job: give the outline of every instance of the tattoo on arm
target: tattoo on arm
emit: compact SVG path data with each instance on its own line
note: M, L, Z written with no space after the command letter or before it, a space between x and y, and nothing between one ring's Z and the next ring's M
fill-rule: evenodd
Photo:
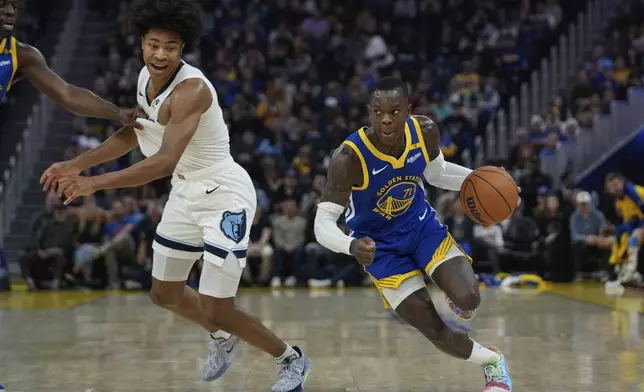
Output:
M327 184L323 191L321 198L321 202L331 202L339 205L346 206L352 190L352 186L358 186L362 185L362 168L358 157L351 147L347 146L346 144L342 144L334 153L329 166L327 177Z
M414 117L419 123L427 151L429 155L430 161L434 159L439 155L440 151L440 130L438 125L428 117L420 115L415 115Z

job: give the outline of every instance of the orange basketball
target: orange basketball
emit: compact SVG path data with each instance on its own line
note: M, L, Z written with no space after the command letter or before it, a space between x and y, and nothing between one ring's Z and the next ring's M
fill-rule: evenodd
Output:
M518 205L519 199L519 193L517 185L509 174L504 170L500 168L491 166L485 166L475 170L466 178L461 187L460 192L460 201L467 215L475 222L485 225L490 225L504 221L512 215Z

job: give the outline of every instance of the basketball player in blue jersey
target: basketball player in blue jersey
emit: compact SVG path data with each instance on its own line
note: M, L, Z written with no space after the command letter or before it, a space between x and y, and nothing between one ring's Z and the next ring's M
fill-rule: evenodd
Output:
M423 178L436 187L457 191L471 170L445 161L439 146L440 133L436 124L425 116L410 116L407 86L396 78L384 78L376 83L371 93L368 107L372 124L351 134L335 152L329 166L327 184L318 207L314 226L317 239L322 245L333 251L353 255L369 274L383 297L386 307L390 307L409 324L417 329L442 352L483 366L485 378L485 392L512 392L512 384L505 359L498 349L483 347L463 333L451 329L443 322L432 303L422 275L427 274L446 294L449 303L461 318L471 318L480 302L477 280L471 266L471 260L456 243L425 198ZM336 224L343 211L351 233L347 237Z
M0 0L0 100L4 97L14 83L22 78L29 80L36 89L45 94L69 111L81 116L101 118L118 121L125 125L135 125L134 118L135 109L121 109L113 104L102 99L90 91L67 83L49 68L42 54L34 47L17 41L13 36L18 14L20 0Z

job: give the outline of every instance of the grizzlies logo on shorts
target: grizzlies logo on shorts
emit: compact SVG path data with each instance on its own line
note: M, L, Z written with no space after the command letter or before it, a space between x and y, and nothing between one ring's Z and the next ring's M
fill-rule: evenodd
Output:
M223 214L221 223L220 227L224 235L228 238L237 243L240 243L244 237L246 232L247 219L246 218L246 211L244 211L237 213L226 211Z

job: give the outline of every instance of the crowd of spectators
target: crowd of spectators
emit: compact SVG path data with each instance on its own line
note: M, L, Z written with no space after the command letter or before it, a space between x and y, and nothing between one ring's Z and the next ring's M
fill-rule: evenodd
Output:
M568 9L557 1L380 0L351 0L338 4L323 0L236 1L204 2L206 33L198 46L186 49L185 61L201 67L215 86L230 131L233 156L254 178L259 204L251 229L248 267L242 278L242 285L259 284L274 287L304 285L315 287L355 285L368 281L352 258L333 254L316 243L312 229L316 206L326 181L325 173L330 154L350 132L368 123L364 108L368 89L378 77L395 74L411 84L414 113L429 115L443 126L441 147L448 160L470 166L486 160L480 147L487 122L537 58L531 49L554 36ZM563 94L554 100L551 113L533 118L530 130L519 130L512 156L504 163L522 188L522 212L499 226L482 227L468 220L454 194L431 194L434 203L456 239L477 259L476 271L535 270L554 279L569 279L555 267L566 251L584 256L589 251L577 231L570 235L570 214L577 208L584 218L602 220L585 193L573 190L562 140L578 131L585 105L577 99L567 100ZM22 256L22 267L31 288L68 286L146 288L150 283L151 243L170 185L163 179L130 192L103 191L69 208L62 208L54 194L48 196L47 210L33 223L34 246ZM115 33L103 46L104 63L93 86L96 93L122 106L134 106L138 73L142 65L140 44L129 23L126 0L119 4ZM74 125L78 131L64 157L69 158L94 146L117 130L115 124L79 119ZM141 156L136 152L92 170L93 174L122 169ZM200 267L197 262L188 284L195 284ZM587 266L570 266L569 276ZM35 270L45 264L47 279ZM96 7L106 7L112 13L110 6L98 1Z

